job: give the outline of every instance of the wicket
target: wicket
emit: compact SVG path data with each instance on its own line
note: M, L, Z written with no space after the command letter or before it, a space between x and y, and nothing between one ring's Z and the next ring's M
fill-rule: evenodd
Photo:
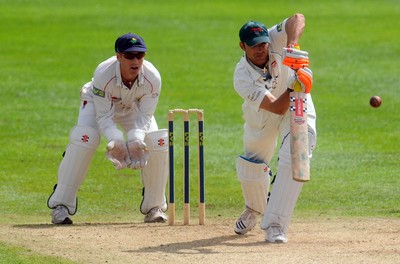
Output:
M184 216L183 225L189 225L190 219L190 183L189 148L190 140L189 142L190 135L189 131L190 113L197 113L198 129L198 175L199 181L198 185L199 191L199 225L205 225L205 194L204 163L204 147L203 143L204 117L204 111L201 109L174 109L168 111L168 125L169 147L169 199L168 203L169 219L169 225L175 225L175 210L174 163L174 114L183 114L183 121L184 125L183 130L183 150L184 154L183 167L183 191L184 195L183 218Z

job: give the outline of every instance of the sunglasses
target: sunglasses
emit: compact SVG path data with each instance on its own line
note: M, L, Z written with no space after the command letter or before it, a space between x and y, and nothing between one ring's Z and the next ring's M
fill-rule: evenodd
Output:
M122 53L123 57L127 59L127 60L131 60L135 59L135 58L139 60L143 58L145 56L145 52L139 52L135 53Z

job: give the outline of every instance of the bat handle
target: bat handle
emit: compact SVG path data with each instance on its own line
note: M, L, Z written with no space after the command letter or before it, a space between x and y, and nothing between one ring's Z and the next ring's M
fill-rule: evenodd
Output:
M302 92L302 90L300 82L297 80L296 79L294 86L294 91L297 92Z

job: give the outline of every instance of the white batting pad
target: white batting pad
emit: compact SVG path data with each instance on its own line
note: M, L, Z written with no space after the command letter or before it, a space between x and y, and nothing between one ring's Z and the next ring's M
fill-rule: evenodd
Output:
M269 174L269 168L266 163L252 160L239 156L236 161L236 168L239 180L240 180L243 194L245 201L246 206L261 214L263 214L265 210L267 203L268 194L270 185Z
M317 141L317 139L315 133L312 129L309 128L308 133L309 152L309 159L313 158L312 157L312 153L316 147Z
M292 179L292 177L290 147L290 140L287 138L284 142L279 152L279 159L276 179L273 186L268 204L261 225L261 229L267 229L272 224L280 224L285 233L287 233L288 229L294 209L302 188L303 184Z
M76 126L71 130L70 139L70 143L67 148L63 159L58 170L58 180L57 187L48 200L48 208L54 208L58 205L63 205L67 207L70 214L72 215L76 213L77 206L76 201L77 192L79 188L86 176L87 171L93 156L100 142L100 136L98 131L94 128L81 126Z
M140 209L143 214L147 214L153 207L160 207L164 212L167 208L165 193L165 190L167 182L168 172L168 129L163 129L147 133L144 140L150 152L150 156L147 165L142 170L142 180L144 188L143 198Z

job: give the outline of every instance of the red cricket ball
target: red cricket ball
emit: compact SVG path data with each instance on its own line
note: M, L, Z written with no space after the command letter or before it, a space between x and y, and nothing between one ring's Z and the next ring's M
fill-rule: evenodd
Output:
M378 96L372 96L370 99L370 105L375 108L381 107L380 106L382 102L382 99Z

